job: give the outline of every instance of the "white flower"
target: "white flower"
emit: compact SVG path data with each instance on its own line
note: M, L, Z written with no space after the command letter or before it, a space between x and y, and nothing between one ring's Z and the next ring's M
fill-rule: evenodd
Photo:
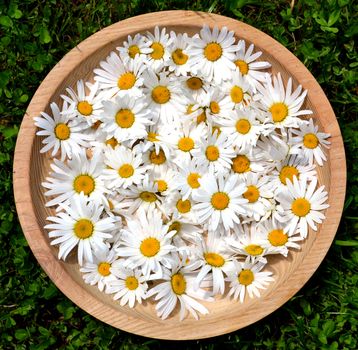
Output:
M120 187L127 188L133 184L139 184L142 180L144 178L144 174L146 170L146 167L142 165L142 157L140 153L135 151L135 149L131 150L123 146L118 146L115 150L111 149L106 150L105 155L105 161L104 161L108 168L103 171L103 178L108 181L107 188L112 189L119 189Z
M213 172L220 174L227 173L231 166L232 162L232 158L236 156L231 142L226 135L222 133L217 136L218 132L214 132L213 136L209 134L207 139L202 139L198 149L193 150L193 155L196 160L200 166L204 166L208 168L208 171Z
M170 244L175 231L168 232L168 225L164 225L159 212L155 211L151 211L147 214L142 210L137 211L137 219L127 219L128 228L122 230L121 242L120 246L115 250L120 257L125 257L124 266L130 269L141 268L144 276L147 280L151 273L154 273L155 278L162 278L163 274L163 266L169 268L172 266L173 262L172 252L175 252L176 248Z
M128 41L123 42L123 46L117 47L121 58L125 63L136 58L143 58L143 62L147 57L147 54L151 53L154 49L150 48L152 42L145 37L138 33L133 38L128 34Z
M77 83L77 92L70 87L66 89L67 93L71 96L64 95L60 95L64 100L69 103L69 109L62 111L62 114L67 115L74 115L82 120L80 121L85 121L90 126L94 124L99 118L99 115L102 113L103 109L102 103L103 97L99 92L99 84L96 82L95 84L85 83L80 79ZM86 93L85 88L86 85L89 90L88 96Z
M106 246L104 249L96 250L93 251L93 262L85 261L84 265L80 268L80 272L82 272L85 283L92 285L97 285L98 289L102 292L107 288L109 282L115 280L116 278L110 270L113 262L117 259L117 255L113 249L109 250Z
M153 51L148 54L146 63L151 69L151 71L158 72L166 65L170 57L169 48L174 38L169 38L169 34L166 33L166 28L164 28L160 31L159 27L157 25L154 30L154 34L147 32L148 39L151 43L150 47Z
M195 102L194 104L198 103L199 104L203 104L207 98L207 92L209 91L210 85L208 81L203 77L197 74L195 76L191 71L191 76L187 76L180 78L182 89L187 96Z
M180 247L186 245L185 241L186 241L194 245L198 238L200 238L204 230L198 225L194 225L190 220L183 218L179 219L173 219L167 223L169 225L168 232L173 231L177 231L173 237L173 242L176 247Z
M190 221L191 223L196 224L197 222L197 217L195 212L193 208L194 201L190 198L185 199L177 192L172 194L172 195L168 197L163 205L164 209L165 216L172 215L173 219L178 220L185 219Z
M46 137L41 142L46 145L39 152L43 153L53 149L51 155L54 156L60 151L62 162L67 156L70 160L73 155L80 153L82 147L87 148L91 145L87 142L92 139L91 135L82 132L88 127L87 124L79 124L74 122L70 115L64 113L67 109L67 102L64 102L63 108L61 113L57 104L53 102L50 105L53 117L44 112L41 112L42 117L34 117L35 125L44 130L37 131L35 135L44 136Z
M114 227L113 219L109 217L100 219L104 207L94 202L88 202L88 199L83 194L70 199L70 206L64 205L61 207L65 210L55 216L51 216L45 219L54 223L46 225L43 228L53 230L48 233L50 238L55 238L50 245L60 244L58 258L65 260L69 253L78 245L77 255L79 264L83 265L83 257L86 261L93 262L93 249L105 249L106 247L104 240L111 237L110 233Z
M238 44L238 51L235 52L234 62L237 68L243 76L248 82L256 92L256 86L265 80L265 74L267 73L260 71L271 67L271 63L264 61L255 61L262 55L262 51L258 51L253 54L254 46L252 43L245 52L245 40L240 40Z
M206 115L206 120L210 123L215 122L219 122L223 118L225 118L228 113L232 110L233 106L227 103L227 100L225 100L225 93L222 88L214 87L209 87L206 94L204 96L202 104L206 107L205 111Z
M307 238L308 226L317 231L316 223L321 224L325 216L321 211L329 207L329 204L324 203L328 200L328 193L324 190L324 186L319 187L315 192L317 184L317 179L313 178L307 186L307 178L299 180L294 176L292 184L288 179L286 189L282 193L278 194L277 199L285 211L285 216L288 223L287 228L290 235L294 234L297 231L303 238Z
M118 142L129 140L134 140L142 138L147 135L146 126L152 124L150 120L150 112L147 108L146 104L139 99L135 99L128 96L121 97L117 96L114 100L114 102L108 100L103 102L104 110L99 119L104 123L100 126L108 133L109 138L114 136Z
M99 88L104 91L109 98L116 95L121 96L126 96L137 97L141 95L141 87L143 84L143 79L141 76L146 67L143 62L143 58L136 58L125 63L120 58L115 52L111 52L105 61L100 62L101 69L98 68L94 69L95 77L93 79L99 83Z
M151 176L151 180L157 185L158 191L159 192L161 196L167 196L173 194L174 192L177 188L177 184L175 180L175 178L176 172L171 169L172 168L167 167L163 167L161 168L157 167L157 168L153 170Z
M184 318L187 310L190 312L194 318L198 320L198 316L197 313L208 314L209 312L205 307L194 299L199 299L207 301L214 301L205 290L200 289L194 290L194 282L195 278L192 270L186 266L183 267L181 262L176 262L171 268L170 270L165 269L163 277L164 282L161 283L152 288L148 292L148 298L154 295L156 295L154 299L158 302L156 308L158 317L165 319L172 313L179 300L180 305L179 318L181 322Z
M114 301L120 299L120 305L123 306L127 304L132 309L137 301L140 305L143 302L141 301L146 299L146 292L148 288L146 281L147 279L144 277L139 269L127 269L121 266L120 267L114 266L111 267L111 271L117 278L116 280L110 281L107 287L106 292L107 294L111 294L116 293L113 297ZM123 260L119 262L123 265Z
M266 76L266 80L263 86L257 84L257 87L262 96L259 98L262 105L270 118L271 122L278 128L287 127L296 127L304 122L302 119L298 118L298 116L312 114L312 110L300 110L301 107L307 94L307 89L301 94L303 86L299 85L296 90L292 93L292 78L289 78L285 91L284 85L280 73L279 74L273 78L273 85L269 75Z
M193 37L187 50L189 55L192 57L192 62L193 68L201 72L209 81L214 80L215 84L220 84L222 80L226 80L230 78L233 70L235 70L235 64L232 62L235 56L234 53L237 49L237 45L234 45L235 39L233 31L228 32L228 28L224 27L219 31L218 27L214 27L213 31L211 32L208 26L204 25L200 32L200 37Z
M171 30L170 35L172 42L168 49L170 56L169 60L167 63L169 71L174 73L176 76L185 75L191 71L191 60L186 50L189 41L187 33L181 34L177 34Z
M325 139L330 138L330 134L318 132L318 126L314 124L311 117L308 125L302 124L298 130L293 128L292 133L298 136L291 138L294 144L291 149L291 154L299 154L303 153L303 158L308 162L309 166L313 164L314 160L319 164L317 165L323 166L323 161L326 161L327 159L322 147L329 148L330 142Z
M245 183L238 183L238 177L235 175L229 175L225 178L219 175L217 180L212 174L208 174L201 180L201 186L193 195L193 199L199 203L195 204L193 209L196 211L199 222L200 223L208 222L212 230L216 230L220 222L223 223L225 230L232 228L235 222L238 223L240 222L239 214L247 214L244 206L248 201L241 197L245 190Z
M49 190L45 194L45 196L54 196L56 197L46 203L46 206L51 206L63 203L68 203L69 199L83 192L85 196L87 196L89 200L100 203L105 203L106 201L105 195L108 191L104 187L102 175L103 167L103 161L101 153L95 153L90 160L87 158L86 154L83 150L66 163L62 162L57 159L50 165L53 171L46 179L47 182L43 182L42 186Z
M266 287L269 283L275 280L271 277L273 272L260 272L265 266L265 264L261 262L257 262L253 263L248 260L247 259L244 263L236 262L232 270L228 272L228 276L225 280L230 283L230 290L228 295L233 297L236 301L239 297L240 302L243 303L244 302L246 291L250 298L256 297L260 297L259 289L266 289Z

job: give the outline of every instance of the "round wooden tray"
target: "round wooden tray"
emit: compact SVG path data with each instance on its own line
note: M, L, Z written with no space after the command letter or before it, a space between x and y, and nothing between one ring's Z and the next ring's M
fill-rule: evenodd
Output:
M287 301L307 282L319 265L329 249L336 232L342 212L345 194L346 180L346 166L344 150L341 134L335 115L324 93L315 79L300 61L290 52L271 37L248 25L223 16L199 12L183 11L168 11L147 14L121 21L98 32L82 42L68 53L51 71L37 90L29 106L22 122L16 146L14 162L14 189L17 211L23 231L35 256L44 270L61 291L77 305L100 320L123 330L148 337L166 339L196 339L210 337L234 331L253 323L271 313ZM48 174L51 160L48 154L40 154L41 138L35 136L36 128L32 119L43 111L50 112L49 105L50 101L60 102L60 94L69 86L74 87L77 80L82 78L89 80L93 77L93 69L130 35L140 32L152 31L156 25L164 26L177 32L186 32L191 35L198 32L204 24L221 27L226 26L235 32L237 37L255 45L256 50L263 51L262 59L271 62L273 73L281 72L285 81L292 75L295 85L300 84L309 91L304 107L313 110L313 117L323 131L332 135L328 159L324 167L318 167L319 182L325 185L329 195L329 208L325 211L326 219L317 232L310 231L299 252L291 251L288 259L271 258L269 267L274 273L275 281L262 294L261 298L251 299L247 298L243 304L224 298L219 299L214 303L206 304L211 313L198 321L190 317L179 323L177 312L164 322L156 316L154 306L150 301L131 309L127 307L122 307L109 296L99 292L97 288L84 283L74 257L65 262L57 260L58 248L51 246L47 233L43 228L46 223L45 219L53 212L44 206L45 200L41 183Z

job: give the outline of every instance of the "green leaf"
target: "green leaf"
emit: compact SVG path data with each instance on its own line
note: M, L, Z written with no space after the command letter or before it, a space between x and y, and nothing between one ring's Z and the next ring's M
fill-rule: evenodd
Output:
M43 26L40 29L39 33L40 41L41 43L46 44L50 42L51 42L51 38L48 30L47 27Z
M17 329L15 332L15 338L20 341L26 340L25 339L28 337L28 333L26 329Z
M4 89L8 83L10 79L11 74L10 73L9 71L3 71L1 72L0 73L0 89Z
M13 26L13 22L10 17L6 16L2 15L4 16L0 16L0 25L4 26L5 27L11 27Z
M358 246L358 240L345 240L347 241L339 240L335 240L335 244L339 246L355 247Z
M333 12L329 15L328 24L328 26L331 26L336 23L340 16L340 10L337 10Z

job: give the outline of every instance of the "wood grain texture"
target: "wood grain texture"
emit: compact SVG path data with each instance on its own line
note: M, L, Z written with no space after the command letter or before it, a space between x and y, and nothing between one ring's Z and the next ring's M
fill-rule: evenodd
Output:
M125 331L149 337L165 339L196 339L210 337L230 332L246 326L266 316L278 308L293 296L307 281L318 267L328 250L335 235L342 213L346 184L346 168L344 148L340 131L335 115L324 93L312 75L296 57L280 44L269 36L250 26L232 19L218 15L199 12L183 11L167 11L138 16L117 23L100 31L82 42L67 54L52 70L40 86L29 105L21 126L15 150L13 181L16 205L21 226L33 252L42 267L61 291L77 305L100 320ZM41 139L35 136L36 129L32 119L42 111L49 112L50 101L60 102L60 95L68 85L74 87L77 80L81 78L90 80L93 76L92 71L106 56L126 39L128 34L132 35L138 32L153 31L155 25L165 26L170 30L192 34L198 32L203 24L220 27L225 26L236 32L236 37L255 44L255 49L263 51L262 59L271 62L273 73L281 72L285 81L292 75L295 87L300 84L309 91L304 107L313 110L313 117L323 131L332 135L328 159L324 167L318 167L319 182L325 185L329 193L330 207L325 211L326 219L317 232L310 230L308 239L303 243L300 251L290 253L288 259L275 257L270 260L269 268L274 272L275 281L262 294L262 298L250 299L246 298L243 304L221 297L214 303L206 303L211 313L197 321L189 317L179 323L177 314L162 322L155 314L154 304L147 302L132 309L122 307L109 296L99 292L96 287L84 284L73 254L67 262L57 260L58 248L51 246L47 233L43 228L46 219L53 211L44 206L45 200L41 183L48 174L51 159L48 154L40 155Z

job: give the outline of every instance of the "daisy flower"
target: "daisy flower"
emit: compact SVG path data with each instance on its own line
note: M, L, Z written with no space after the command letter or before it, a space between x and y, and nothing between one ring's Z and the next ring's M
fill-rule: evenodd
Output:
M146 298L146 294L148 287L146 280L139 269L127 269L123 267L117 268L112 267L111 272L118 278L109 282L106 291L107 294L114 294L113 299L116 300L120 299L120 305L123 306L127 304L132 309L137 301L140 305Z
M92 139L92 136L82 132L87 128L87 124L82 124L74 123L72 116L67 114L67 103L65 100L61 113L57 104L53 102L50 105L53 117L42 111L40 117L34 117L35 125L42 130L36 132L37 135L46 137L41 142L46 145L42 148L41 147L40 153L44 153L52 149L51 157L54 157L60 150L61 157L61 161L64 161L67 156L70 160L73 155L81 153L81 146L87 148L90 146L88 142Z
M314 160L319 164L317 165L323 166L323 161L327 160L326 156L322 148L329 148L330 142L326 140L332 135L322 132L318 132L318 126L314 124L312 118L310 118L308 126L303 124L297 129L293 129L292 133L297 135L291 139L294 144L291 149L291 154L299 154L303 153L303 157L307 160L309 165L313 164Z
M229 175L225 178L220 174L217 179L213 174L208 174L201 180L201 186L192 196L194 200L198 202L193 208L196 212L199 223L208 222L212 230L216 230L220 222L223 223L224 227L226 230L233 227L234 223L240 223L239 214L247 214L244 206L249 200L242 198L242 195L245 191L245 184L238 182L238 178L237 175Z
M202 236L203 230L199 225L194 225L190 220L183 218L179 219L181 220L175 219L170 220L167 224L169 225L168 232L173 231L177 231L173 237L173 242L175 246L179 247L185 245L185 241L195 245L196 240Z
M264 86L257 85L257 87L262 96L260 98L260 102L269 116L271 121L277 128L290 127L296 127L304 122L304 121L297 116L312 114L312 110L300 110L301 107L307 94L307 89L302 93L302 87L300 84L292 93L292 78L289 78L286 88L286 92L280 73L273 78L273 84L268 74Z
M183 199L184 200L190 197L201 185L201 180L203 176L207 173L207 168L202 166L198 166L194 158L186 161L180 164L180 168L176 176L175 180L177 184L177 187L181 194Z
M222 118L218 123L221 127L220 126L220 130L228 136L228 137L239 150L241 150L247 147L251 147L256 146L256 143L263 129L261 124L255 117L255 112L248 110L243 110L241 111L232 111L226 115L226 118Z
M145 75L145 83L146 88L144 92L147 97L148 109L151 110L154 116L153 120L157 122L158 120L161 124L178 125L180 120L180 116L186 112L185 106L186 104L186 99L183 95L179 84L176 79L171 78L164 71L157 76L153 71L149 70Z
M274 162L276 163L281 162L285 160L289 154L291 145L292 144L291 139L291 129L286 130L287 134L286 137L275 132L273 132L266 136L261 135L257 143L257 145L262 153L264 154L264 158L268 159L273 161L272 165L275 166Z
M55 159L51 165L52 171L51 176L46 178L46 182L42 182L42 186L49 190L45 194L45 196L54 196L56 197L46 203L46 206L53 206L62 203L67 203L69 199L81 193L82 192L88 199L88 200L100 203L105 203L106 199L105 195L108 191L104 185L102 176L103 166L103 161L102 156L99 152L94 153L91 159L88 159L84 150L83 150L66 163Z
M256 61L262 54L261 50L254 53L253 54L254 46L252 43L246 50L244 40L240 40L238 44L238 49L235 53L234 61L236 68L243 76L255 91L257 86L261 82L265 81L266 72L261 71L271 67L271 63L264 61Z
M151 180L157 185L158 191L159 192L161 196L167 196L173 193L177 188L177 184L175 178L176 172L171 169L172 168L168 168L162 167L164 168L160 168L154 169L151 175Z
M185 161L189 161L195 153L195 149L198 149L201 139L205 139L207 136L207 130L206 126L202 123L198 125L189 124L185 122L180 130L168 131L166 138L166 142L171 144L175 154L174 157L175 157L174 161L178 161L181 162Z
M239 297L240 302L243 303L245 298L245 294L248 293L249 297L252 298L255 296L260 298L260 293L259 289L266 289L266 287L269 283L275 281L272 277L272 272L267 271L263 272L261 271L265 266L265 264L261 262L251 262L247 259L244 263L236 262L232 270L228 272L228 276L225 280L230 283L230 289L227 296L232 296L236 301Z
M160 31L159 27L157 25L154 30L154 35L148 31L147 34L148 40L151 41L150 47L153 51L147 55L147 65L154 71L159 72L167 63L170 58L169 48L174 38L169 38L169 34L166 33L166 28L164 28Z
M167 63L169 71L174 73L177 76L183 75L187 75L187 73L191 71L191 66L190 62L191 62L190 58L186 50L189 41L187 33L181 34L177 34L171 30L170 35L172 42L168 49L170 57Z
M90 126L99 119L99 115L102 113L103 109L102 103L103 97L99 92L99 84L96 82L95 84L85 83L80 79L77 83L77 92L69 86L66 90L69 96L65 95L61 95L62 99L66 101L69 105L68 109L63 111L62 114L69 115L74 115L78 117L81 121L85 121ZM86 85L89 90L88 96L86 93L85 88L85 84Z
M197 264L198 261L201 264L199 272L195 279L194 288L198 289L205 278L210 278L212 281L213 289L212 291L213 295L220 293L220 294L224 294L225 288L225 281L224 276L232 267L233 262L232 259L232 255L228 253L225 241L216 237L213 231L209 231L207 241L200 239L194 248L197 259L191 264L189 266ZM209 272L212 274L208 276Z
M114 96L122 96L138 97L142 95L142 90L143 81L142 74L146 67L143 62L143 58L136 58L125 63L120 58L115 52L111 52L111 54L107 57L106 61L101 61L100 65L102 69L98 68L94 69L95 77L94 75L94 80L99 83L99 88L110 98Z
M193 75L193 73L192 72L191 76L186 76L181 79L181 85L184 92L187 96L200 104L200 103L204 103L206 95L209 90L210 86L209 82L206 79L199 75Z
M148 174L146 174L141 184L135 185L131 185L128 189L121 191L121 199L118 208L125 209L129 215L133 213L140 207L146 211L150 211L156 208L163 212L165 215L165 212L161 204L163 199L157 194L158 190L158 184L151 181Z
M121 58L125 63L136 58L140 58L144 60L148 57L146 56L154 50L150 47L152 43L148 38L138 33L132 38L129 34L127 40L123 42L122 46L116 48L117 49Z
M187 51L192 58L192 64L193 68L201 72L209 81L214 80L215 84L220 84L222 80L226 80L230 79L233 70L235 70L235 64L232 62L235 56L234 52L237 50L237 46L234 45L235 39L233 31L228 32L228 28L224 27L219 31L218 27L214 27L213 31L211 32L208 26L204 25L200 32L200 37L193 37Z
M142 166L142 157L140 153L135 151L135 149L131 150L123 146L118 146L115 150L111 149L106 150L104 163L108 166L103 172L103 177L107 182L107 187L110 189L119 189L120 187L127 188L133 184L139 184L142 180L146 171L146 166Z
M130 269L141 268L144 275L147 281L152 271L154 273L153 278L162 278L163 274L163 267L170 268L174 262L171 253L176 251L176 247L170 244L175 231L168 232L168 225L163 224L160 212L154 210L147 213L140 209L137 214L137 219L127 219L127 228L122 230L121 245L115 250L120 257L125 257L124 266Z
M179 318L182 322L188 310L197 321L199 318L198 313L204 314L204 315L209 313L209 311L195 299L198 299L208 301L213 301L213 298L209 296L209 293L201 289L194 290L194 284L195 278L193 274L193 270L185 266L183 268L182 263L178 262L172 266L170 270L166 269L165 268L163 278L164 282L161 283L152 288L148 291L148 298L156 295L154 299L157 302L156 309L158 317L165 319L174 311L176 305L180 302Z
M109 138L114 136L118 142L129 140L134 140L145 137L147 135L146 126L152 124L149 118L150 116L150 111L144 103L138 99L131 98L128 96L121 97L117 96L113 102L108 100L103 102L104 110L99 119L104 123L100 126L107 132Z
M107 288L109 282L115 280L116 278L110 271L112 264L117 258L115 251L107 247L102 250L93 250L93 262L85 262L82 268L80 268L80 272L82 272L85 283L92 285L97 285L98 289L102 292Z
M59 249L58 258L65 260L69 253L78 245L77 255L79 265L82 265L84 259L89 262L93 262L93 251L96 249L106 249L105 239L112 237L110 233L114 228L113 218L108 217L100 219L103 212L103 207L97 203L93 202L89 202L85 195L82 194L71 198L69 206L62 204L63 211L54 216L47 217L46 220L54 222L43 227L52 231L48 232L49 238L56 238L51 241L51 245L55 245L60 244Z
M232 162L232 158L236 156L231 142L223 132L219 136L217 131L212 135L208 135L207 139L202 139L200 143L198 148L193 151L193 155L199 165L207 168L209 172L214 172L220 174L228 172L231 166Z
M288 223L287 225L287 229L290 235L294 234L297 231L303 238L307 238L308 226L315 231L317 231L316 223L320 224L326 216L321 211L329 207L329 204L324 203L328 200L328 193L324 190L324 186L319 187L315 192L317 184L317 179L313 178L308 186L306 178L298 180L295 176L292 183L287 179L287 185L285 190L278 194L277 199L285 211L285 216Z
M205 110L206 114L206 118L210 123L219 121L223 118L225 118L228 113L232 110L232 105L228 104L225 98L225 93L222 89L215 87L209 87L206 95L203 100L203 105L207 107Z
M172 215L173 219L178 220L184 219L188 220L192 223L197 223L197 217L195 212L193 209L194 201L190 198L185 199L177 192L171 195L166 201L163 205L166 215Z
M270 205L269 199L273 197L272 185L268 176L261 176L257 173L253 173L248 175L245 181L246 187L242 196L249 201L245 204L246 214L247 216L252 217L257 221L259 221L261 217L265 215L267 209Z

